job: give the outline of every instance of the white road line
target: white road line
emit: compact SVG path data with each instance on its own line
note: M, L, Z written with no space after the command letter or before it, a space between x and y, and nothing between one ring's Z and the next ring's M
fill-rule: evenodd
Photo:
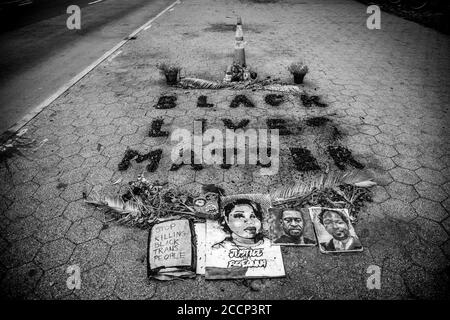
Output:
M95 4L103 1L105 0L98 0L94 1L87 4L90 5Z
M153 18L140 27L134 31L127 37L116 45L87 67L65 84L59 88L56 92L48 97L42 102L36 106L21 119L8 129L7 131L16 132L24 126L44 109L84 77L97 66L110 56L116 51L129 41L130 38L136 36L139 32L143 30L157 19L166 12L172 8L177 4L182 2L179 0L177 0L170 5Z
M121 53L122 53L122 50L120 50L116 52L110 56L107 60L109 62L110 62L115 58Z
M146 26L143 30L147 30L147 29L151 28L152 25L150 25Z

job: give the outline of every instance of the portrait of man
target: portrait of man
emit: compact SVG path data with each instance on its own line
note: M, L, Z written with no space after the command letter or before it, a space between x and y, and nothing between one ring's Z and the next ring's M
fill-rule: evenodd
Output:
M319 238L320 247L322 252L339 252L358 251L362 251L363 249L362 245L357 236L352 226L346 209L316 208L311 208L315 227Z
M283 233L281 236L274 240L274 244L301 245L315 245L316 243L314 237L304 234L305 227L305 220L300 210L288 208L289 209L281 209L277 221L280 225ZM309 218L306 223L310 223Z

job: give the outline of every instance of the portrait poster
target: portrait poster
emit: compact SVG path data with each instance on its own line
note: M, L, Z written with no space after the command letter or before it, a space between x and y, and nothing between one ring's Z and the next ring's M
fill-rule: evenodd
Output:
M267 223L268 211L270 200L266 195L236 195L222 198L221 215L219 220L206 220L206 262L205 275L207 280L216 279L265 278L286 276L280 247L271 245L268 230L264 228Z
M347 209L328 208L316 207L309 208L310 216L312 220L319 245L320 251L323 253L338 253L359 252L363 251L363 247L352 225Z
M308 209L293 205L285 205L287 206L269 208L269 217L268 221L270 237L273 245L277 246L304 246L308 247L315 246L317 243L312 223Z

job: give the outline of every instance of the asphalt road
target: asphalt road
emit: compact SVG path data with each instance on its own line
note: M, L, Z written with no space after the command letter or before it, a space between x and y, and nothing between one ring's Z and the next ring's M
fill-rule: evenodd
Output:
M60 87L139 27L170 5L175 0L104 0L93 4L94 0L41 0L37 4L23 7L10 11L0 11L1 28L0 37L0 134L18 121L28 112L51 95ZM78 5L81 9L81 30L69 30L65 24L69 16L66 12L68 5Z

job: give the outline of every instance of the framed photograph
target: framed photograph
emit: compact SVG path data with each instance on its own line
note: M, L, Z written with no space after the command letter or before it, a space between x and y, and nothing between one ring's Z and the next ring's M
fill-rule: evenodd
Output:
M310 215L319 244L320 252L325 253L359 252L363 251L363 247L350 221L350 218L347 209L326 208L318 207L309 208Z
M272 245L295 246L314 246L317 244L312 223L308 209L294 206L289 206L285 207L269 208L269 229Z
M206 227L206 279L226 279L285 277L284 266L280 246L271 246L271 242L264 227L271 201L262 195L239 195L222 198L221 216L219 220L207 220Z

